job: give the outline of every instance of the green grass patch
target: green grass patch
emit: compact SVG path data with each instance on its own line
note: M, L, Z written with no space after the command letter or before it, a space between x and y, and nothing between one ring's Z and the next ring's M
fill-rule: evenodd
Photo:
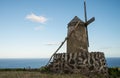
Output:
M90 78L86 76L85 75L77 74L63 74L53 73L49 71L50 70L44 67L39 68L41 69L29 69L21 68L7 69L9 68L4 69L0 69L0 78ZM120 78L120 68L116 67L112 68L108 68L108 72L110 76L110 78ZM97 74L92 78L103 78L102 75L98 74Z
M108 68L108 72L110 76L110 78L120 78L120 68L118 67L114 67L112 68Z

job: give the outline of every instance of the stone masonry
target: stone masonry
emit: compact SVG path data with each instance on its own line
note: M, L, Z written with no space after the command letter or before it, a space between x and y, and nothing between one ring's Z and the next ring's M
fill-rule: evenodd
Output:
M89 74L94 73L99 74L99 73L104 75L105 78L108 76L108 71L105 58L103 53L101 52L90 52L92 53L84 52L78 52L74 53L59 53L54 55L53 60L49 66L51 71L57 73L80 73L86 75L91 75Z
M88 45L86 31L86 27L84 26L84 22L76 16L68 23L68 34L74 29L75 25L78 21L80 21L80 25L79 23L78 27L72 34L68 39L67 42L67 53L72 53L79 52L83 50L87 52L88 50Z
M103 52L93 52L89 53L88 48L88 43L86 31L85 23L76 16L75 16L68 25L68 34L69 35L72 30L74 30L75 27L77 22L79 21L80 23L79 22L78 26L75 31L70 35L72 36L68 36L68 37L67 40L67 53L57 53L53 55L53 59L51 63L48 66L49 70L56 73L78 73L83 74L89 76L92 74L102 74L103 76L103 78L108 78L109 74L108 76L108 69L106 63L105 57Z

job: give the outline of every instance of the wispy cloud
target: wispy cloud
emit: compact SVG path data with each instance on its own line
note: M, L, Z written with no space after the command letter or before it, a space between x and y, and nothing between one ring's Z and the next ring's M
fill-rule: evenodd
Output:
M45 23L47 20L47 18L43 16L38 16L33 13L29 14L26 16L26 20L27 19L31 21L41 23Z
M105 49L103 50L112 49L120 49L120 46L110 46L112 47L108 46L110 47L102 47L99 49Z
M50 43L45 43L45 45L49 46L56 45L54 46L61 44L57 42L48 42Z
M102 47L99 49L109 49L114 47Z
M44 26L37 26L33 29L36 31L43 30L44 28Z

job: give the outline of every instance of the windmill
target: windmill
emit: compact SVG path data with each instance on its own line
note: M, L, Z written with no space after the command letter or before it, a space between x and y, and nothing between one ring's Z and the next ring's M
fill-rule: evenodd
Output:
M83 22L83 23L85 27L84 27L86 31L87 45L87 50L88 52L89 42L88 35L88 31L87 26L95 20L95 18L93 17L87 21L87 17L86 6L86 1L84 0L84 12L85 18L85 22ZM53 54L49 60L47 64L47 66L50 62L52 58L59 50L68 39L68 37L69 39L75 30L76 32L76 29L80 26L78 25L82 22L78 21L77 22L74 27L72 31L70 31L70 34L69 32L67 38L66 36L64 40L61 44Z

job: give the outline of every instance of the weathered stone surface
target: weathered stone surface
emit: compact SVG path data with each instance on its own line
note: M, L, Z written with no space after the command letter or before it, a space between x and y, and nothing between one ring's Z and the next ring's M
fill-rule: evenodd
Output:
M53 62L51 62L48 66L48 67L52 72L59 73L78 73L83 74L87 76L89 76L89 78L93 78L92 76L95 74L103 74L102 78L108 78L109 74L108 76L108 69L107 67L105 58L104 53L100 52L93 52L89 53L88 50L88 43L86 31L85 23L76 16L72 19L72 20L68 25L68 35L69 37L67 38L67 53L58 53L53 56ZM78 26L74 32L69 36L69 35L72 30L74 30L74 27L76 27L76 23L78 22L77 26ZM80 21L80 23L79 23L78 21Z
M88 49L88 45L86 32L86 28L84 22L81 20L80 20L76 15L68 25L68 34L73 30L77 22L80 21L80 23L78 27L77 29L76 27L76 29L68 39L67 42L67 52L70 53L78 52L82 51L86 51L87 53Z
M103 76L108 77L108 71L105 58L103 53L101 52L90 52L92 53L86 52L77 52L75 53L63 53L55 54L53 60L53 61L49 66L50 70L56 73L81 73L86 75L90 75L90 73L96 73L100 74L98 73L105 75Z

